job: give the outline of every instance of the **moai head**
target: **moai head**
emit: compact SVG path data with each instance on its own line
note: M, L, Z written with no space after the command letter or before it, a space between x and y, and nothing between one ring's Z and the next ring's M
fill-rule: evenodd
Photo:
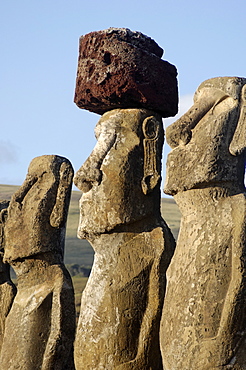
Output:
M168 156L166 181L164 189L165 193L174 195L178 192L194 188L198 188L212 186L225 186L233 188L236 192L244 190L245 153L246 137L246 79L237 77L220 77L208 80L202 83L197 90L194 96L194 105L179 119L166 129L166 135L167 141L173 150Z
M161 171L161 158L164 135L161 117L157 114L143 109L118 109L105 113L99 121L95 129L97 144L89 157L76 174L74 180L75 185L84 193L80 202L81 217L78 232L79 238L85 238L91 235L104 233L119 227L150 217L153 221L160 217L160 193Z
M65 227L71 191L73 173L73 169L69 161L65 158L54 155L45 155L40 157L34 158L30 164L26 178L23 184L17 192L12 197L8 210L8 215L5 227L5 247L4 260L11 261L27 257L42 253L51 252L58 255L63 256L63 252L65 235Z

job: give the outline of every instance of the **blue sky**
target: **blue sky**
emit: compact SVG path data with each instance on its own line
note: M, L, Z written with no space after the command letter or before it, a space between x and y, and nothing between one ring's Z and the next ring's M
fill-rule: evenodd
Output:
M0 43L1 57L0 80L0 115L1 125L0 148L0 183L20 185L24 180L29 163L34 157L45 154L56 154L68 157L77 171L93 148L95 142L93 129L100 116L80 109L73 103L78 53L78 40L81 35L94 31L112 27L126 27L143 33L153 38L165 51L163 58L177 67L180 98L180 114L185 112L192 103L192 96L200 83L209 78L221 76L237 76L246 77L246 24L245 20L246 8L246 0L222 0L201 2L188 0L184 1L132 0L117 1L97 0L92 1L60 0L7 0L0 3ZM165 143L164 158L164 166L169 148ZM166 119L165 124L170 124L174 119Z

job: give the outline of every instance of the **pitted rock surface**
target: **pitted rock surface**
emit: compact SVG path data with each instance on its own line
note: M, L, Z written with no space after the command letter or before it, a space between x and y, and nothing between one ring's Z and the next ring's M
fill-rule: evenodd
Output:
M177 112L178 108L178 101L177 74L176 67L168 62L161 59L163 51L155 41L139 32L133 32L127 29L109 28L109 29L90 33L80 38L80 43L76 87L74 100L78 107L100 114L116 108L144 108L153 110L159 113L164 117L174 116Z

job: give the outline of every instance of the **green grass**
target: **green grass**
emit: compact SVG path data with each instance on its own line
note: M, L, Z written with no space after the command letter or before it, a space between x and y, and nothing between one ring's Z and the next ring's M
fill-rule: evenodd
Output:
M170 228L173 234L175 239L177 240L180 224L181 215L178 207L174 199L170 198L162 198L161 201L161 210L162 216Z
M0 200L10 200L11 197L14 192L18 190L19 186L11 185L0 185Z
M80 265L91 266L93 262L93 257L94 253L92 248L90 244L85 240L81 240L77 238L77 229L79 221L79 200L81 196L81 192L77 191L73 191L72 193L67 223L66 237L65 248L65 263L68 264L75 264L75 263Z

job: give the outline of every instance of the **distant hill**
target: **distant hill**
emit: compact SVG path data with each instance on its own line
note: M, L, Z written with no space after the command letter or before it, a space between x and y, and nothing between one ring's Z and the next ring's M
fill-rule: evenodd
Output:
M83 266L85 269L92 266L93 260L93 250L89 243L85 240L81 240L77 238L77 230L79 219L79 200L81 196L81 191L72 191L71 201L69 209L68 219L67 224L66 239L65 250L65 265L76 265L75 269L77 269L77 266ZM169 198L162 198L161 203L161 207L162 215L165 220L171 229L175 238L177 238L178 233L179 229L180 219L180 213L178 207L173 199ZM10 200L11 196L18 188L18 186L8 185L0 185L0 199Z

